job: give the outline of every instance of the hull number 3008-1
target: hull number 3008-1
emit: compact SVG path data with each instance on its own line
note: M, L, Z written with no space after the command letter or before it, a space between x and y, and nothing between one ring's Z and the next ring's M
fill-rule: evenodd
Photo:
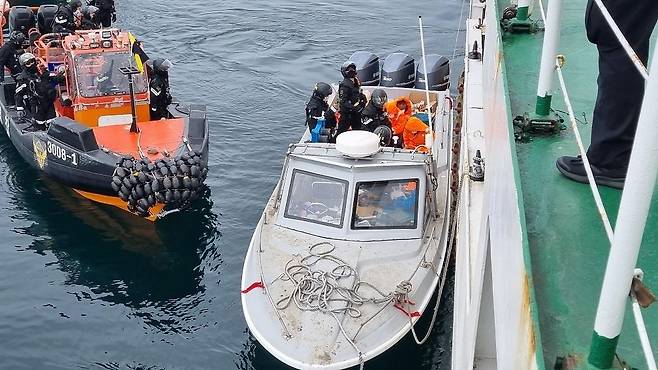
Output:
M76 152L67 153L66 149L52 142L48 141L47 144L47 152L54 157L71 163L76 166L78 165L78 160Z

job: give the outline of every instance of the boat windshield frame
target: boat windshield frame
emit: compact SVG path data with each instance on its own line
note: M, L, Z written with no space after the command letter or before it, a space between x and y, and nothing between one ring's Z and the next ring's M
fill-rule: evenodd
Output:
M396 179L357 181L354 186L354 192L350 224L351 230L387 230L416 229L418 224L419 212L419 178L408 178L406 179ZM361 225L357 224L357 215L360 205L360 201L371 203L362 208L371 208L373 215L368 217L374 221L387 213L387 209L403 210L403 207L411 206L410 211L405 216L413 217L413 223L405 226L401 223L390 225L379 226L375 225L370 225L368 220L364 216L360 222L366 222ZM373 197L373 191L378 185L385 185L380 189L376 189L374 193L378 193ZM409 204L408 199L411 199L413 203ZM370 185L370 189L362 188ZM385 207L390 204L393 207Z
M319 224L339 229L343 228L349 189L349 183L347 180L324 175L317 173L296 168L292 172L284 214L284 217L297 220ZM328 207L325 202L319 202L324 198L314 202L305 201L305 206L303 210L300 206L300 212L306 214L319 216L328 212L333 211L338 213L338 218L331 217L331 219L338 219L339 223L336 224L331 222L304 216L299 213L295 214L291 213L291 208L300 204L298 201L291 201L301 194L300 189L296 188L296 185L303 181L299 176L305 176L312 180L325 180L323 181L313 181L311 184L312 187L317 184L332 185L342 185L342 194L340 197L340 210L336 211L332 207ZM312 212L314 207L317 212ZM312 193L315 190L311 189Z
M122 67L127 67L132 65L132 54L128 51L123 50L121 51L103 51L79 54L73 56L75 76L75 88L82 98L90 98L120 96L125 96L130 95L128 81L128 77L119 70ZM147 92L148 86L146 71L133 76L134 94L142 94ZM107 91L103 92L99 86L106 81L109 82L108 86L110 87ZM83 68L89 69L86 73L82 73ZM109 76L103 75L109 72Z
M281 227L325 238L342 240L361 241L386 240L405 240L422 238L427 219L428 203L426 163L424 161L412 162L403 160L385 163L379 162L375 165L372 160L361 161L357 164L352 160L338 155L317 157L309 152L306 156L290 155L280 186L280 201L277 201L277 214L275 224ZM361 228L351 228L357 184L368 182L399 181L407 181L416 180L417 199L414 205L416 220L413 227ZM346 190L343 195L346 199L341 200L344 204L341 221L331 224L301 217L290 217L291 197L294 193L293 184L293 173L309 173L321 179L328 179L346 184ZM333 191L325 187L325 191ZM335 217L335 213L329 216Z

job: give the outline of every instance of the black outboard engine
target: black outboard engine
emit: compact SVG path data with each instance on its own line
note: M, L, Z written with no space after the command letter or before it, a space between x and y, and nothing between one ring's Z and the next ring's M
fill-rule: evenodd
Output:
M429 90L443 91L449 88L450 83L449 78L450 72L449 61L446 57L435 54L426 55L427 71L427 77L429 80ZM419 63L417 68L416 77L415 88L425 90L425 71L421 62Z
M415 66L414 59L407 54L403 53L394 53L387 56L382 66L380 86L412 88L415 83Z
M14 31L21 31L27 38L29 29L35 28L36 22L34 14L31 8L26 6L15 6L10 9L9 15L9 29L10 33Z
M356 51L348 60L356 65L357 73L357 77L363 86L375 86L379 85L380 72L379 57L372 53L365 51Z
M58 6L53 4L44 4L39 7L37 14L37 22L39 31L42 35L52 32L52 24L56 13L58 9Z

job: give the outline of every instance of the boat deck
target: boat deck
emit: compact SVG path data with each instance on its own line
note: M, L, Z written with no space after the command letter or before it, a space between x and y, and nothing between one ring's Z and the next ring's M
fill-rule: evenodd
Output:
M539 311L541 337L547 369L553 369L557 357L567 357L570 368L586 368L595 315L609 249L609 245L589 187L568 180L559 174L555 166L555 159L562 155L576 155L578 151L573 131L569 127L555 136L534 136L530 142L517 142L516 146L527 232L529 244L534 284ZM567 58L563 70L568 91L571 98L585 145L589 144L590 128L594 103L596 98L597 54L595 46L587 41L584 27L585 1L564 1L559 52ZM533 34L506 34L503 38L505 63L507 72L512 116L534 112L543 33ZM645 272L645 285L658 291L658 196L654 195L638 264ZM629 303L617 353L633 366L641 369L646 367ZM608 213L614 226L621 197L621 191L601 186L600 191ZM658 346L658 303L643 311L649 335L655 352ZM552 109L567 111L555 75ZM542 19L537 6L531 19ZM562 117L568 122L568 114L562 113ZM507 2L501 2L499 13Z

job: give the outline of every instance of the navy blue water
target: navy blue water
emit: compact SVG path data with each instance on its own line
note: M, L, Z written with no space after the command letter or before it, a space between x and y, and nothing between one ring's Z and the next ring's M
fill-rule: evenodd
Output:
M144 368L277 369L286 368L259 345L247 331L240 304L240 282L242 263L253 229L280 174L283 155L289 142L297 141L303 130L303 107L316 80L331 82L339 80L338 66L356 49L371 50L382 56L399 50L420 57L417 15L424 15L427 51L452 57L462 0L418 1L394 4L383 0L304 2L289 0L253 1L117 1L119 24L134 31L145 43L150 57L169 57L175 64L171 76L173 93L184 101L208 104L211 136L210 169L205 195L190 209L153 224L77 197L70 191L41 177L22 161L6 137L0 135L0 369ZM381 357L366 364L369 369L448 369L452 315L449 293L430 342L419 348L409 335ZM453 65L453 75L463 67L458 63Z

